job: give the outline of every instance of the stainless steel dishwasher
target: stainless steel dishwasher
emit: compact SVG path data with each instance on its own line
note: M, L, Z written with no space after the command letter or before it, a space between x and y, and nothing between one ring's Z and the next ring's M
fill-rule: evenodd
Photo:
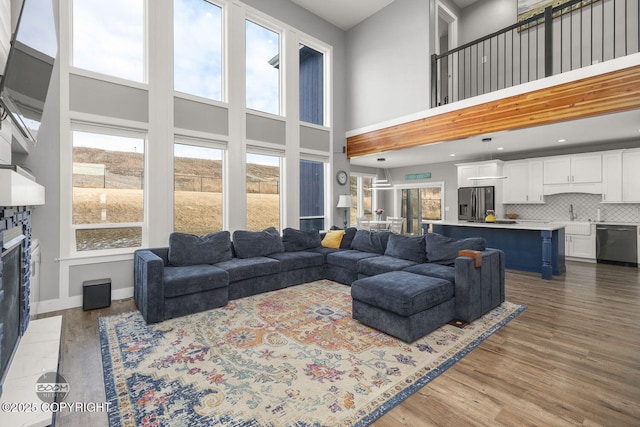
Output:
M638 267L637 226L627 225L614 225L598 224L596 227L596 256L597 262L624 265Z

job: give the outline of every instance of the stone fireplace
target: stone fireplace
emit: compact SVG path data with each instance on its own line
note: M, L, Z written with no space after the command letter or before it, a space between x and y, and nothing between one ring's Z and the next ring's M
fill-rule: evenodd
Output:
M0 207L0 237L2 257L0 263L0 395L2 391L2 384L11 361L11 357L28 326L30 317L29 297L30 289L31 241L31 211L25 207Z

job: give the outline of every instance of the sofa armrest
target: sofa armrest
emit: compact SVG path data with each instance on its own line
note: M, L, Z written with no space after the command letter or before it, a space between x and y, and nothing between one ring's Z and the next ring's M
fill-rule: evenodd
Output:
M470 323L505 301L505 269L504 252L497 249L488 248L473 257L467 256L458 256L455 261L455 291L456 307L455 314L457 319ZM475 267L476 257L480 257L479 266Z
M155 323L164 320L164 285L163 280L164 276L165 260L153 250L145 249L134 251L134 300L137 307L147 323Z

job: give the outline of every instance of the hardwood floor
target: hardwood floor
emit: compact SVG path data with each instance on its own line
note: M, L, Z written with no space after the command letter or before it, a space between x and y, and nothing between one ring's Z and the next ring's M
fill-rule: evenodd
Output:
M579 425L640 426L640 269L606 265L568 262L566 275L544 282L538 275L511 271L507 271L507 300L527 305L528 309L447 371L377 421L374 426L467 426L526 425L549 426ZM46 315L64 314L61 371L72 387L66 401L105 402L97 324L97 317L135 309L132 300L113 301L111 308L86 312L76 308ZM108 425L106 414L65 413L57 419L57 426L104 426Z

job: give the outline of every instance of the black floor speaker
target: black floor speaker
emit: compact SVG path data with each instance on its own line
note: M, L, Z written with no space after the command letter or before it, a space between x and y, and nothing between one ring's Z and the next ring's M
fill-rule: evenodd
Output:
M98 279L83 282L83 311L109 307L111 303L111 279Z

